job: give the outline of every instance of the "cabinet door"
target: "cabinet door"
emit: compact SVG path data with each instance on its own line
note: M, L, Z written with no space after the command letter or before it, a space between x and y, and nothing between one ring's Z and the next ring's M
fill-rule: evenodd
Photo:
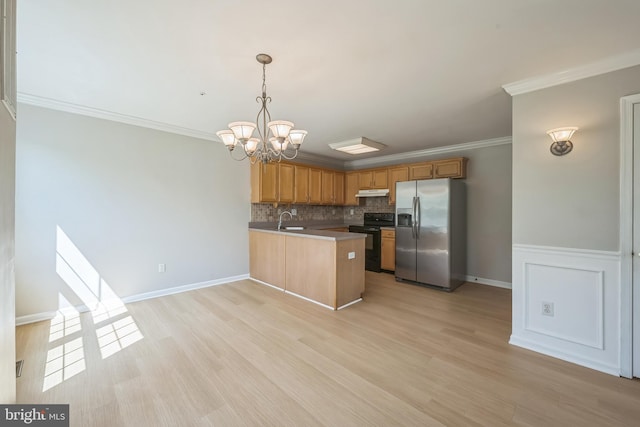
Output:
M395 199L396 191L396 183L399 182L408 181L409 174L409 170L407 166L398 167L390 168L388 172L389 186L389 204L395 204L396 198Z
M363 172L359 172L358 175L358 181L359 189L371 189L373 186L373 175L372 171L365 171Z
M278 163L269 163L265 164L258 162L251 166L251 203L272 202L278 202Z
M376 189L388 189L388 173L387 169L378 169L371 172L372 174L372 187Z
M322 204L322 175L320 169L315 169L309 168L309 204Z
M430 162L426 162L422 163L418 163L409 165L409 180L429 179L433 178L433 164Z
M342 172L335 172L334 177L334 205L343 205L345 202L345 174Z
M381 261L381 268L385 270L391 271L395 271L395 232L390 230L382 230Z
M449 159L434 161L434 178L466 178L466 158L452 158L454 159Z
M300 166L296 165L294 169L294 203L305 204L309 202L309 167Z
M358 205L359 201L356 195L359 189L359 174L356 172L349 172L345 174L345 185L344 204L348 206Z
M322 198L322 204L334 204L334 172L330 171L322 170L321 172L322 182L321 186Z
M290 203L294 201L294 172L295 170L294 165L283 163L279 163L278 182L278 201L283 202Z

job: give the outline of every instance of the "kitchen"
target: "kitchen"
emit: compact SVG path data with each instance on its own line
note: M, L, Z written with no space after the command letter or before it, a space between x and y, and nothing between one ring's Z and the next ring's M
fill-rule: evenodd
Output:
M269 205L253 205L256 220L271 206L278 215L277 228L272 221L251 221L250 225L250 277L287 291L283 272L275 276L261 275L258 271L262 260L271 266L278 263L279 253L286 252L283 235L277 251L268 251L268 245L258 243L258 232L273 233L272 229L290 231L287 236L300 236L323 230L326 238L345 239L341 232L365 234L364 267L368 271L394 273L398 264L397 279L432 286L451 291L466 280L466 207L463 181L467 174L467 158L458 157L344 172L295 163L285 162L268 164L256 163L251 166L252 202L273 202ZM324 201L328 206L333 218L309 220L307 211L307 218L298 216L299 207L305 201L311 205ZM416 224L420 220L425 221L422 242L439 242L435 255L424 256L435 252L431 250L409 253L408 245L415 245L421 228L413 229L412 214ZM430 204L440 204L443 199L451 209L447 218L438 218L436 234L426 235L431 229L427 223L433 215ZM451 224L445 242L441 242L441 221ZM351 206L365 207L361 221L353 218L354 210ZM408 192L412 186L415 197L416 183L423 202L419 203L420 198L411 197ZM396 186L401 193L396 214ZM396 225L401 239L396 253ZM344 306L334 301L328 308L338 309ZM346 306L358 301L361 295L354 295ZM445 200L440 196L443 184L446 188ZM338 208L342 210L342 218L336 215ZM419 190L427 183L430 190ZM292 286L300 286L293 280L289 280ZM420 214L421 207L426 211L424 216ZM415 253L420 254L416 265ZM262 239L275 239L273 235ZM418 199L418 204L408 209ZM448 255L442 259L443 250ZM316 277L311 271L309 277ZM364 281L364 275L357 280Z

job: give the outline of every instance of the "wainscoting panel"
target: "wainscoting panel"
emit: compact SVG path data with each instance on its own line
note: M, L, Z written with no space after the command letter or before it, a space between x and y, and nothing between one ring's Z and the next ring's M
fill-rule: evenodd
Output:
M616 252L595 251L522 245L513 245L513 322L510 343L615 375L620 373L619 356L620 316L619 290L620 274L620 254Z

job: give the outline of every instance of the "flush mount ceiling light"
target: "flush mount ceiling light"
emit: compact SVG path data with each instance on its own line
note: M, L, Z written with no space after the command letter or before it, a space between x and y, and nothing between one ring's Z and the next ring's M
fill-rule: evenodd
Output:
M574 133L579 128L575 127L562 127L564 128L559 128L548 130L547 133L551 138L553 142L550 148L551 153L557 156L561 156L567 154L573 150L573 144L570 139Z
M272 121L267 105L272 99L266 95L266 65L272 63L272 57L266 54L258 54L255 59L263 65L262 88L262 94L255 99L261 106L255 123L242 121L229 123L229 129L218 131L216 134L228 148L232 157L239 161L249 158L252 164L259 160L264 163L273 162L280 162L283 158L290 160L295 158L307 132L303 130L293 130L294 123L282 120ZM241 147L242 157L238 158L234 157L233 152L237 145ZM257 129L258 137L253 137L253 133Z
M371 140L364 137L354 139L350 140L336 143L329 143L330 148L350 154L354 155L377 151L378 151L386 147L384 144L377 142Z

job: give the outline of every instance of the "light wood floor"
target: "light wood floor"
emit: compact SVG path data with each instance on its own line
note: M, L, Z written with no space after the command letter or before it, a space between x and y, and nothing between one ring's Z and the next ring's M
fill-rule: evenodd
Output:
M540 426L628 426L640 423L640 382L617 378L509 345L511 291L469 283L450 293L395 282L392 275L366 272L367 286L364 301L336 313L252 281L243 281L127 305L127 311L96 319L89 313L80 315L79 321L69 318L65 324L42 322L17 328L18 359L25 359L23 374L18 380L18 401L26 403L70 403L72 426L233 426L237 425L276 426L428 426L432 425L487 426L517 425Z

